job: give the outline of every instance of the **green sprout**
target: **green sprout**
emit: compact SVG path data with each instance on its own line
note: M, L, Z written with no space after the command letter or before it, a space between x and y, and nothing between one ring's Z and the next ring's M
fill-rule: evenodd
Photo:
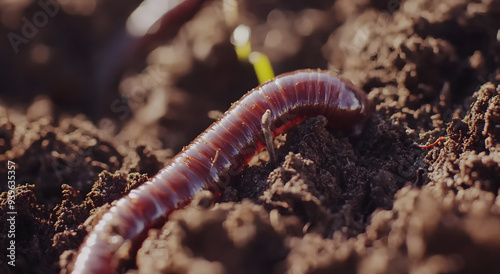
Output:
M273 69L268 57L264 54L256 51L252 53L250 42L250 28L245 25L239 25L234 31L232 36L231 41L235 48L236 53L238 58L241 62L248 62L253 65L256 75L260 84L275 77Z

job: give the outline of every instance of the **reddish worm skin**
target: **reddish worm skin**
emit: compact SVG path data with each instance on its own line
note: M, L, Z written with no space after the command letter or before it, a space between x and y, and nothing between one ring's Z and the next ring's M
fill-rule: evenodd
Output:
M419 147L423 149L427 149L431 148L435 146L439 143L443 141L445 141L449 138L447 137L439 137L434 143L427 145L425 145L415 144Z
M281 75L259 86L246 94L225 113L218 121L214 123L181 152L173 158L171 162L149 181L130 192L126 197L122 198L105 214L85 240L77 257L73 273L112 273L118 265L113 255L125 241L132 240L156 220L182 205L202 189L208 189L216 193L228 183L231 178L239 174L253 155L262 149L265 142L261 127L261 118L267 109L271 110L270 121L274 137L309 117L324 115L328 120L328 126L334 129L351 129L362 124L368 113L368 103L365 93L347 80L341 79L331 72L318 70L300 70Z
M173 38L184 24L193 18L207 0L185 0L167 12L159 19L155 23L148 31L145 35L141 37L136 46L135 51L131 56L137 57L137 55L143 55L148 53L162 43Z

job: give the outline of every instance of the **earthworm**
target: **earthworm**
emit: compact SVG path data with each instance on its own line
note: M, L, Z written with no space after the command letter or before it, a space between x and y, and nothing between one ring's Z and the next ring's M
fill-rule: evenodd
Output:
M136 37L130 33L125 27L113 35L114 39L99 51L99 56L103 56L94 69L95 73L93 78L94 88L90 89L92 96L105 94L109 94L105 100L98 100L97 107L93 108L92 116L99 116L101 112L105 111L105 106L109 104L108 100L114 99L111 92L118 89L117 87L121 78L126 71L143 63L149 53L159 45L175 37L183 25L193 18L207 0L184 0L161 16L149 29L144 35Z
M433 147L437 145L439 143L443 141L445 141L449 138L447 137L439 137L434 143L427 145L425 145L415 144L419 147L424 149L428 149Z
M87 237L76 259L73 273L112 273L119 264L113 255L124 243L137 237L156 220L167 215L175 209L185 204L199 191L207 189L218 195L220 189L227 185L232 177L239 175L250 159L265 146L265 137L262 131L262 117L269 109L272 135L276 136L307 118L322 115L328 119L328 126L334 129L346 130L360 128L368 113L368 103L365 93L356 87L350 81L337 77L333 72L317 70L301 70L281 75L253 89L232 105L226 113L172 159L170 163L149 181L134 189L125 197L120 199L102 218Z

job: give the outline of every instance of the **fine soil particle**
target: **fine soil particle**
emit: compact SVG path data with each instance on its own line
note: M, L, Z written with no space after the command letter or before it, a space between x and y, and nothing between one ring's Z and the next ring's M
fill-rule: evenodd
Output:
M277 74L302 68L319 68L337 71L367 92L373 109L360 134L328 130L324 117L311 118L277 138L277 161L269 162L265 152L257 155L251 165L213 202L213 194L206 191L197 194L189 205L176 211L148 231L143 242L133 243L131 251L117 254L124 262L120 272L146 273L500 273L500 122L500 1L432 0L389 1L385 0L291 1L238 1L238 22L250 26L252 48L267 54ZM12 249L0 249L0 273L69 273L84 237L117 200L155 175L177 153L212 122L213 110L223 111L257 83L251 64L239 62L229 39L232 29L224 19L222 1L207 1L193 19L183 25L177 35L145 55L132 55L120 33L127 17L141 1L61 1L57 12L24 43L14 44L8 38L0 41L0 178L11 176L9 166L15 163L15 184L0 184L0 220L6 224L0 228L2 248L15 239L15 267L8 264ZM41 1L0 4L0 36L23 35L23 24L40 19ZM446 140L426 150L416 145L431 144L441 136ZM16 210L14 227L7 221ZM120 67L123 59L131 60L126 68Z

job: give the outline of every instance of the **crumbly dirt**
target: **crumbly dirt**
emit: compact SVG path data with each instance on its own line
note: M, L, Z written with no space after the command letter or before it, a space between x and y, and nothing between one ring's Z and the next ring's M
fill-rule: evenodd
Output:
M267 54L277 74L302 68L319 68L337 71L367 92L373 112L358 136L326 129L323 116L309 119L278 138L277 162L268 162L265 152L212 203L213 193L200 192L189 205L172 213L166 222L151 229L137 252L124 265L120 272L144 273L500 273L500 84L500 1L433 0L392 0L284 1L243 0L239 2L237 22L250 26L252 48ZM251 65L239 61L230 42L232 27L225 21L221 1L209 1L169 40L163 40L151 51L132 51L121 35L126 18L141 1L62 1L57 12L27 42L19 45L17 54L7 38L0 41L0 210L0 220L7 225L9 160L15 163L15 268L8 264L9 249L0 249L0 273L69 273L81 242L114 201L149 179L214 120L218 111L223 111L258 83ZM12 33L22 34L24 23L43 10L36 0L0 3L0 33L3 38ZM9 246L9 225L0 226L1 247ZM426 150L415 144L431 144L441 136L447 139Z

